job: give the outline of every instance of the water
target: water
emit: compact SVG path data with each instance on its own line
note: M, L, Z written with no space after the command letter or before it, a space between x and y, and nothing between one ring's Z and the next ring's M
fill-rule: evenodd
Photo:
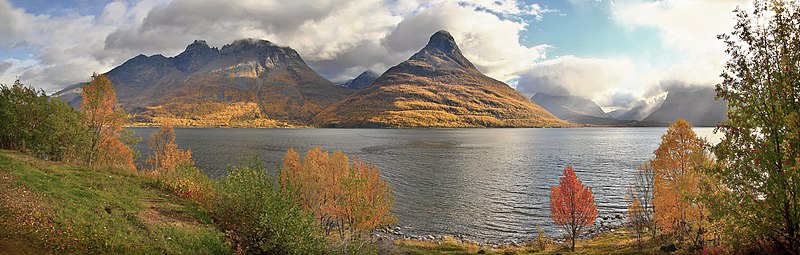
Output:
M294 148L302 155L306 150L317 146L327 150L340 150L351 156L358 156L377 165L381 170L382 177L392 185L396 199L393 211L397 216L399 225L407 227L404 232L416 235L463 235L475 240L498 242L533 238L536 234L536 225L540 224L549 233L558 233L549 216L550 185L556 185L564 167L571 163L579 178L593 189L600 217L623 215L625 208L625 193L637 165L651 158L666 128L583 128L561 129L220 129L216 128L176 129L177 143L181 149L190 149L198 166L211 176L216 177L223 175L227 165L256 153L268 166L278 166L287 149ZM147 155L147 139L155 128L130 128L145 139L138 148ZM713 134L713 128L695 128L696 133L714 143L718 142L722 135Z

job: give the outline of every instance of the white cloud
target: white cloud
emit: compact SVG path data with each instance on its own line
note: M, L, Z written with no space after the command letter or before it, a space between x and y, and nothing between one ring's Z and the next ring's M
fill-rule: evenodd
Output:
M733 12L737 5L747 8L753 4L747 0L647 1L636 0L632 1L621 1L611 5L614 20L620 24L630 27L648 27L657 28L663 47L674 54L670 56L662 56L663 63L651 63L651 56L639 59L635 56L599 58L587 58L571 56L562 57L539 63L520 73L517 89L528 94L539 92L561 95L568 94L595 100L601 106L613 108L624 108L632 106L641 100L650 100L661 95L674 84L692 84L696 86L710 86L721 81L719 77L726 59L725 46L716 36L730 31L735 23Z
M435 31L445 29L451 32L464 53L482 72L500 80L514 80L520 90L526 93L545 91L556 94L567 93L593 99L608 105L617 105L628 99L617 92L643 96L662 81L679 81L689 84L712 84L718 81L725 58L723 44L714 36L731 30L733 25L732 9L744 0L651 1L635 0L611 4L613 19L620 24L632 27L653 27L659 31L664 47L677 54L662 61L669 64L662 68L632 56L593 58L567 56L545 60L548 45L523 46L519 42L520 34L527 29L531 20L541 19L543 14L553 11L534 4L527 4L514 0L363 0L341 1L330 0L280 1L247 0L232 2L225 0L147 0L132 4L120 1L107 4L103 12L95 16L66 15L62 16L34 15L13 7L5 0L0 1L0 50L30 52L28 59L18 56L0 77L6 82L20 74L25 82L52 92L67 85L86 80L94 72L104 72L138 54L153 54L176 55L195 39L205 39L214 47L245 37L259 38L295 48L314 69L332 80L349 79L366 69L380 72L406 59L423 46Z
M500 19L493 14L474 10L474 8L453 3L446 3L420 11L414 16L403 20L382 42L392 52L401 52L406 58L423 46L431 35L439 30L447 30L452 34L465 56L481 70L491 77L501 80L508 80L515 77L515 74L527 68L545 56L547 45L528 47L519 44L519 33L525 29L526 23Z
M302 1L271 1L249 0L232 2L225 0L147 0L131 5L121 1L108 3L101 14L94 16L66 15L62 16L34 15L13 7L5 0L0 0L0 33L7 35L0 39L0 47L9 51L12 47L24 47L34 64L27 66L19 73L25 82L52 92L67 85L86 80L94 72L104 72L138 54L162 54L166 56L176 55L195 39L205 39L213 46L220 46L241 38L261 38L296 49L311 66L328 78L335 80L351 78L367 68L380 72L408 58L413 52L422 48L431 34L439 29L450 29L469 59L489 75L502 80L512 78L514 73L542 58L546 46L526 47L519 44L519 34L528 25L520 17L527 15L538 17L549 11L534 4L522 4L514 0L491 1L487 0L463 1L435 0L362 0L344 1L324 0Z
M595 58L581 58L573 56L565 56L535 64L531 69L520 72L517 84L517 89L524 93L531 95L538 92L555 95L571 95L583 97L589 99L595 99L602 95L618 90L620 86L634 82L637 72L634 62L626 58L605 59Z
M652 27L657 28L662 39L662 44L677 53L670 66L663 70L660 80L676 80L692 84L702 84L711 85L720 81L719 75L722 71L726 59L724 43L716 38L717 35L731 31L735 23L733 11L738 5L748 9L752 5L750 0L705 0L689 1L665 0L663 1L638 1L619 3L615 6L614 18L617 22L629 26Z

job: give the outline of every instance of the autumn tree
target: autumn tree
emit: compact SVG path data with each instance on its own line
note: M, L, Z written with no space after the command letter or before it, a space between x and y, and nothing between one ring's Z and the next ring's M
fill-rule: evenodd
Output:
M130 170L134 170L134 152L125 142L125 134L121 128L126 116L124 112L116 107L116 97L114 89L110 80L104 75L93 74L91 81L83 86L82 99L82 109L85 119L85 123L90 132L89 139L89 151L87 157L87 163L93 167L102 166Z
M171 125L167 124L159 128L160 129L152 134L149 141L150 149L150 154L147 159L147 163L154 171L170 171L181 165L194 165L191 156L191 150L183 151L179 149L175 143L176 135L175 137L174 129Z
M654 219L653 195L654 185L654 169L649 161L638 166L634 178L632 185L629 187L627 196L629 200L628 215L631 221L630 224L636 224L636 228L641 227L641 230L648 230L651 236L656 237L656 227ZM633 206L635 202L637 206Z
M726 52L730 57L721 75L723 82L716 87L717 97L728 102L728 120L717 128L726 136L714 149L719 162L718 176L727 190L723 195L713 199L721 202L714 206L714 212L728 216L731 229L743 234L739 240L757 240L761 243L770 242L783 253L800 254L800 172L798 166L800 151L799 121L800 115L800 36L800 2L786 0L776 1L755 1L752 13L739 8L734 11L736 15L736 25L731 33L718 36L728 45Z
M308 150L302 161L299 156L293 149L289 150L284 158L283 166L279 175L279 181L284 188L292 191L303 209L313 213L317 222L328 234L334 227L338 229L340 236L350 233L354 234L363 233L395 221L394 215L389 212L393 204L393 199L390 186L384 181L380 179L379 170L372 164L359 160L350 164L348 157L340 151L329 153L318 148Z
M586 228L593 225L598 214L591 187L584 187L583 183L577 177L571 165L568 165L563 171L564 176L560 178L559 185L551 187L551 196L550 201L551 217L555 223L557 225L566 231L571 244L571 250L574 251L576 237Z
M373 164L359 159L354 162L347 173L342 179L341 189L343 194L342 198L339 202L340 206L344 209L342 217L345 223L353 229L362 233L367 233L379 227L396 222L396 218L390 211L393 205L394 199L392 195L390 186L384 181L380 180L380 173L377 167Z
M691 241L693 245L702 247L707 229L708 213L704 204L697 199L703 188L701 185L704 169L708 168L711 161L710 155L704 139L697 137L690 124L681 118L670 125L659 146L655 151L655 158L650 162L654 172L654 183L653 200L656 224L666 233L674 236L682 241L687 240Z

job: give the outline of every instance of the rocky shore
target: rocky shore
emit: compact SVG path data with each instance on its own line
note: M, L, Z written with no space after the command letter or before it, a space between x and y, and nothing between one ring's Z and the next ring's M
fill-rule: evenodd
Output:
M446 240L453 240L459 243L471 244L481 246L489 246L493 248L513 247L517 247L533 245L536 241L536 236L532 236L531 239L509 240L476 240L464 235L430 234L414 234L412 227L395 225L373 231L372 236L377 239L425 241L439 243ZM588 239L604 233L617 231L624 224L624 215L620 214L611 214L598 217L594 226L578 237L581 239ZM555 243L559 244L566 241L562 233L549 233L545 235Z

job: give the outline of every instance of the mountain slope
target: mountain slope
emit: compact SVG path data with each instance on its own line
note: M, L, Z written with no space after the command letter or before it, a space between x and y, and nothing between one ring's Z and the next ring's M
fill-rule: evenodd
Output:
M196 41L188 46L185 51L174 57L138 55L106 73L116 89L118 100L128 112L133 113L139 122L171 122L177 125L231 125L235 124L259 126L286 123L302 125L325 107L352 93L352 90L335 85L311 69L293 49L276 45L264 40L246 39L238 40L219 49L210 47L203 41Z
M621 109L609 112L608 115L615 119L619 120L632 121L641 121L652 113L659 108L660 108L664 101L665 97L659 97L653 102L648 102L644 100L637 102L629 109Z
M663 125L674 121L679 118L683 118L693 124L693 126L715 126L717 123L725 121L727 116L727 107L725 102L715 100L716 93L712 87L703 87L701 88L690 88L674 89L668 92L667 96L660 108L659 108L643 120L643 122L659 123Z
M85 83L75 83L77 84L70 85L60 91L56 92L52 96L60 97L61 100L74 108L79 108L82 102L82 96L81 98L82 91L82 87Z
M476 69L473 64L462 55L452 36L447 31L440 31L431 36L428 44L408 60L389 69L370 86L330 106L318 114L313 120L316 125L328 127L536 127L567 126L572 125L555 117L506 84L486 76Z
M367 70L355 78L346 82L341 85L351 89L362 89L372 84L380 75L370 70Z

